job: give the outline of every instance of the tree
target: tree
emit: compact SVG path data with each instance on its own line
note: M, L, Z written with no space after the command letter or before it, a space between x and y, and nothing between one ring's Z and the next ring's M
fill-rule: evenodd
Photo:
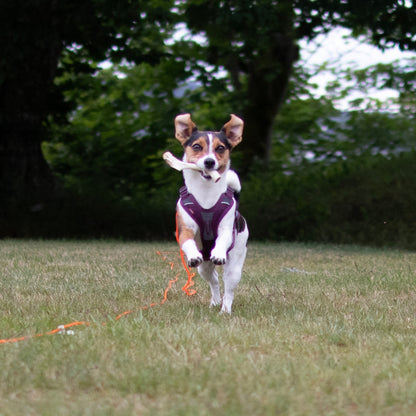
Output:
M96 63L108 58L117 63L123 60L136 63L145 62L153 65L162 60L180 61L199 76L207 91L223 92L223 96L245 120L244 160L241 165L247 171L255 157L265 162L270 158L272 131L276 116L285 100L294 64L298 58L298 39L311 38L337 24L351 27L358 33L369 30L374 42L383 48L397 43L401 48L415 49L415 7L405 0L372 0L367 2L352 0L207 0L118 0L73 0L69 1L49 0L0 0L1 47L2 55L0 62L0 196L2 201L11 196L18 201L25 193L31 200L43 193L49 195L55 184L54 179L40 149L41 142L49 139L50 123L65 120L77 101L67 95L64 100L63 91L89 88L87 77L81 84L79 74L92 74L97 70ZM167 46L165 40L170 37L174 24L184 22L193 33L203 33L207 40L206 45L183 41ZM214 76L215 68L227 70L227 77L221 80ZM65 83L55 83L56 78L67 74Z
M181 64L171 60L165 60L157 65L142 64L131 66L112 67L99 72L93 77L89 77L89 87L84 91L77 90L77 94L73 98L77 104L77 109L71 114L71 122L64 126L57 123L53 125L53 139L44 146L48 162L67 189L79 195L104 195L113 200L131 199L143 193L151 193L155 188L159 188L180 175L166 175L167 168L161 156L161 149L168 147L168 139L173 134L173 121L180 106L172 87L178 80L189 76ZM57 81L65 83L66 77ZM66 93L73 95L75 91L71 90ZM171 141L176 144L176 140Z
M270 159L272 143L272 133L276 117L286 99L287 89L294 65L298 58L298 40L306 38L311 39L319 33L325 32L335 25L342 25L354 29L355 33L369 32L372 40L378 46L384 48L397 44L404 49L416 49L416 8L408 2L400 0L343 1L333 0L257 0L211 0L207 1L191 0L180 3L185 21L194 34L204 34L208 40L206 46L195 45L195 49L201 59L218 68L225 68L228 72L237 107L234 111L242 115L245 121L245 133L242 148L246 156L243 168L247 169L252 161L253 156L265 162Z
M94 62L110 59L116 62L126 59L130 61L157 63L163 54L163 40L167 33L168 15L173 1L165 0L154 2L122 0L115 2L108 0L73 0L69 1L49 0L0 0L0 23L2 30L0 45L2 52L0 67L0 196L4 206L5 199L20 201L24 194L29 201L40 199L54 190L55 180L41 152L41 142L48 139L48 120L66 117L72 103L63 99L62 90L68 88L69 76L67 85L58 87L54 83L55 77L65 72L72 74L95 72Z

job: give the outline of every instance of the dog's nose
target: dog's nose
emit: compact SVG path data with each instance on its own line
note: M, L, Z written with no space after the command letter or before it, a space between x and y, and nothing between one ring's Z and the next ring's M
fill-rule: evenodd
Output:
M215 165L215 160L211 158L207 158L204 162L204 165L206 169L213 169Z

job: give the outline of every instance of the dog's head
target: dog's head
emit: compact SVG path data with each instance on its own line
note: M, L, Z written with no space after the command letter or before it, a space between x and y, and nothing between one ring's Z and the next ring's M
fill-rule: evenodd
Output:
M208 131L199 131L191 118L190 114L180 114L175 119L175 136L180 142L184 148L184 161L194 163L200 168L206 171L217 170L221 175L229 167L230 161L230 152L242 139L243 128L244 124L242 120L233 114L231 114L231 119L223 126L221 130L216 132ZM206 180L211 178L207 175L202 175Z

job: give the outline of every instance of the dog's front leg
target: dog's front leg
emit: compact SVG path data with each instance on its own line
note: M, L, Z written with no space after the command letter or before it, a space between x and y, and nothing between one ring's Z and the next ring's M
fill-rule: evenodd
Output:
M203 258L196 245L195 241L192 239L187 239L182 245L181 243L181 248L182 250L185 254L187 258L189 267L197 267L202 263L203 259Z
M227 252L232 243L233 239L233 228L235 211L233 208L222 220L219 225L218 230L218 235L216 239L215 245L211 252L210 260L217 265L224 265L227 259Z
M179 209L177 212L177 223L178 233L177 237L179 246L184 253L186 255L189 267L198 267L202 263L203 259L201 252L198 249L195 240L195 236L198 229L197 225L186 213L182 213Z

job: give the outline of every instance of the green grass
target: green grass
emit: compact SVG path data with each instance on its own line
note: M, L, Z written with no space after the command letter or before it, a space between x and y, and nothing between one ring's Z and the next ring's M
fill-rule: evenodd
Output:
M231 318L208 308L210 296L207 284L195 277L197 295L189 298L180 290L187 278L180 266L176 245L164 243L26 241L0 240L0 339L43 333L73 321L88 321L92 325L74 327L74 335L51 335L0 345L0 415L309 415L410 415L416 413L416 253L364 248L293 244L250 244L242 281L238 287ZM179 280L170 291L167 303L145 310L139 308L161 300L167 283L179 272ZM166 251L168 260L175 263L174 268L156 254L157 250ZM127 310L134 310L116 322L115 316Z

